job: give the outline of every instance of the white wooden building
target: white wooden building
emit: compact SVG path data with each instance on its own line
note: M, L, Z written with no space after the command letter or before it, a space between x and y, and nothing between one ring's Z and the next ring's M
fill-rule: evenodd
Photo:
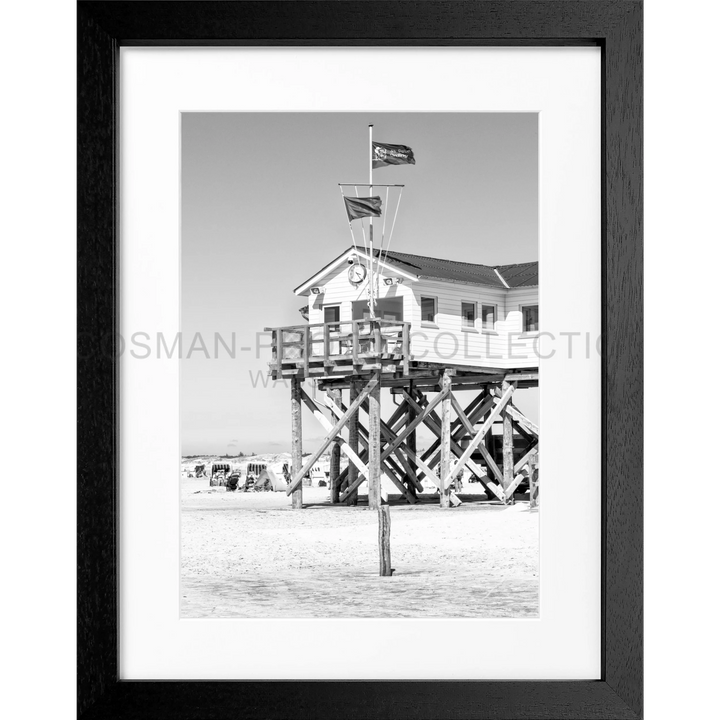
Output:
M410 323L410 352L411 360L431 363L511 369L537 367L536 343L539 330L538 262L493 266L434 258L393 251L376 260L380 277L375 316L390 321ZM340 323L339 332L351 322L369 318L367 256L363 249L350 247L295 289L296 295L308 297L308 324L312 326Z
M460 472L466 467L483 485L488 497L511 503L526 466L534 487L540 431L513 402L517 390L538 386L538 262L494 266L446 260L393 251L374 256L377 278L373 318L368 303L369 254L354 246L339 255L294 290L297 295L308 298L305 324L273 328L271 377L291 381L293 475L287 490L293 497L293 507L302 508L302 480L324 452L332 446L329 478L331 502L357 503L359 485L368 480L368 505L380 508L381 477L386 478L409 503L418 503L424 479L436 485L443 508L461 503L453 488ZM302 455L302 404L307 408L328 434L307 460ZM421 452L416 449L416 431L421 423L437 437L435 444ZM380 412L382 387L400 398L386 422ZM502 423L502 449L497 448L492 436L493 424ZM513 447L516 434L525 440L519 455ZM343 471L339 454L344 453L349 462ZM312 394L302 385L311 380ZM367 415L367 427L360 418L363 412Z

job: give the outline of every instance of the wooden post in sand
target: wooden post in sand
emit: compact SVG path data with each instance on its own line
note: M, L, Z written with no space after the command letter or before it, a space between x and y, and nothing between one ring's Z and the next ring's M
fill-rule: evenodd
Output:
M514 481L514 444L512 419L506 407L502 412L503 428L503 489L508 489ZM514 505L514 498L512 493L506 499L506 504ZM502 388L503 394L509 388L510 383L503 381Z
M341 452L340 447L341 441L339 437L332 443L331 448L329 468L329 484L330 504L336 504L339 502L340 490L339 484L340 466L340 456ZM328 396L339 408L342 404L342 390L332 389L327 391Z
M369 414L368 437L369 454L368 471L368 505L370 509L380 509L381 483L381 394L380 372L373 376L377 378L377 383L369 395Z
M537 497L536 470L537 453L534 453L529 459L527 464L529 484L529 507L534 508L538 506Z
M495 445L493 432L493 428L491 425L485 437L485 444L489 457L495 462L497 462L497 458L495 454ZM494 394L496 390L499 392L499 386L495 385L488 385L486 392L488 397L490 397ZM483 419L488 418L493 407L491 407Z
M440 502L440 508L450 508L450 502L449 487L445 486L446 479L450 473L451 451L451 439L450 435L451 427L450 417L451 407L452 371L446 368L443 372L441 383L441 389L447 392L441 404L441 444L440 449L441 453L439 482Z
M340 467L341 443L339 439L333 442L331 450L329 472L330 504L339 504L340 488L339 476L340 474Z
M407 438L406 443L406 450L405 454L406 460L410 468L417 474L417 466L413 463L412 459L417 453L417 435L414 429ZM416 417L416 413L414 407L408 406L406 417L406 424L409 426ZM418 490L409 477L406 482L409 491L413 497L417 497Z
M348 421L348 447L357 455L359 450L358 410ZM351 462L348 466L348 487L351 487L357 479L358 475L358 468ZM356 380L350 383L350 405L357 399L359 392ZM357 491L355 491L346 499L346 505L357 505Z
M302 415L301 382L296 376L291 379L291 422L292 432L291 459L293 474L303 467L302 452ZM302 481L292 493L292 509L302 509Z
M392 576L390 545L390 532L391 528L390 509L389 505L383 504L378 509L378 532L379 554L379 576Z

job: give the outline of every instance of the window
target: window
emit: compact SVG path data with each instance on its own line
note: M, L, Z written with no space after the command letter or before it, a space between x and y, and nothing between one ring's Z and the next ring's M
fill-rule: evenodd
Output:
M324 323L338 323L340 320L340 305L334 306L324 306ZM339 325L334 325L329 328L332 331L339 331Z
M376 300L376 317L396 322L403 322L403 297L397 297L395 298L385 298ZM352 320L362 320L369 319L370 315L369 308L366 300L352 302Z
M492 305L482 304L482 326L483 330L489 330L494 331L496 318L496 306Z
M397 322L403 322L403 297L396 297L394 298L377 299L376 310L376 316L386 320Z
M435 324L437 311L437 302L436 298L430 297L421 297L421 323L430 323Z
M522 307L523 325L523 332L535 332L539 331L539 305L533 305L531 306L526 306Z
M461 308L462 328L466 329L475 327L476 311L476 306L474 302L461 302Z

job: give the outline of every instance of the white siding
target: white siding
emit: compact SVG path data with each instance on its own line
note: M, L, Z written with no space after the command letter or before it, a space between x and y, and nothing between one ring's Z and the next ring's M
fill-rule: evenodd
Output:
M358 286L351 284L348 279L348 274L349 265L345 265L337 270L323 282L325 294L309 296L309 320L311 324L324 322L323 309L325 305L332 305L341 304L340 321L346 321L352 320L352 302L360 300L367 301L367 281ZM382 284L380 291L380 297L404 297L403 309L405 321L412 321L408 316L408 304L407 297L412 295L412 288L407 284L388 286Z
M538 333L523 333L522 313L521 308L526 305L538 305L538 287L522 288L508 290L506 298L506 320L504 331L507 338L507 347L506 352L509 362L513 363L512 367L516 367L524 363L528 364L537 365L536 339ZM528 363L525 358L534 362ZM519 363L516 358L520 358Z
M537 288L528 288L520 291L423 280L412 284L414 305L412 350L414 358L428 361L507 368L520 367L535 367L537 363L533 347L533 339L521 337L522 321L519 304L536 304L538 296ZM420 324L420 298L424 296L436 297L438 301L436 327ZM476 302L476 315L475 332L463 329L461 318L461 302ZM498 307L494 333L482 330L481 309L482 304L491 304Z
M391 286L381 285L380 297L403 297L404 321L412 323L411 350L414 359L432 362L508 368L537 366L532 336L523 337L521 306L538 303L538 287L511 290L426 280ZM320 323L324 321L323 307L340 303L340 320L345 321L352 320L352 301L366 300L367 282L357 287L348 281L346 264L324 280L325 294L309 296L309 323ZM420 299L424 296L437 298L437 328L421 324ZM482 331L481 308L482 303L495 305L497 309L495 333ZM476 319L474 331L463 330L461 320L461 302L476 302Z

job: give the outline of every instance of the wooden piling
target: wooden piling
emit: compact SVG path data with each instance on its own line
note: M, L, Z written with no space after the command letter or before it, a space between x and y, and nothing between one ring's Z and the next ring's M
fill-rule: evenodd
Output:
M537 496L536 471L537 454L533 453L528 461L527 466L529 482L529 507L534 508L538 506Z
M392 576L391 562L390 541L391 522L389 505L381 505L378 509L378 533L379 555L379 576Z
M381 392L380 373L376 373L378 381L369 396L369 414L368 437L369 451L368 474L368 504L371 509L380 509L381 461Z
M497 458L495 456L495 448L493 432L491 427L485 437L484 443L489 456L493 461L497 462ZM497 386L491 386L489 385L486 390L486 397L492 397L494 391ZM483 418L483 420L487 418L492 410L492 407L490 407L487 414Z
M298 378L294 377L291 380L291 417L292 439L291 449L292 457L291 459L293 472L296 472L303 467L302 450L302 415L301 382ZM292 509L302 509L302 482L300 482L297 487L292 493Z
M503 431L503 489L508 489L514 481L514 443L512 419L507 407L502 411ZM513 494L511 492L506 499L507 504L514 504ZM508 388L510 384L503 380L502 388L503 394Z
M340 466L340 456L341 452L340 448L341 442L339 436L331 446L329 469L329 484L330 504L336 504L339 502L340 490L339 484ZM342 391L333 389L326 391L329 397L338 407L342 405Z
M340 468L341 442L337 439L332 446L330 458L329 473L329 482L330 504L338 504L340 495L340 486L339 482Z
M417 453L417 434L414 429L408 436L406 442L406 450L405 455L407 464L417 476L418 469L417 465L413 460ZM409 425L416 417L416 412L413 406L408 406L406 417L406 423ZM410 478L406 477L406 484L413 497L417 497L418 490Z
M357 455L359 450L358 410L348 421L348 447ZM351 462L348 467L348 471L347 475L348 481L348 487L352 487L356 481L358 476L358 468ZM359 393L358 387L356 381L352 381L350 385L350 405L355 401ZM348 497L346 501L346 505L357 505L357 491L353 491Z
M440 508L450 508L449 489L445 484L451 468L451 419L450 415L451 411L451 400L452 378L450 369L445 369L442 376L441 385L441 390L447 390L447 393L442 401L441 408L441 452L439 488L440 494Z

